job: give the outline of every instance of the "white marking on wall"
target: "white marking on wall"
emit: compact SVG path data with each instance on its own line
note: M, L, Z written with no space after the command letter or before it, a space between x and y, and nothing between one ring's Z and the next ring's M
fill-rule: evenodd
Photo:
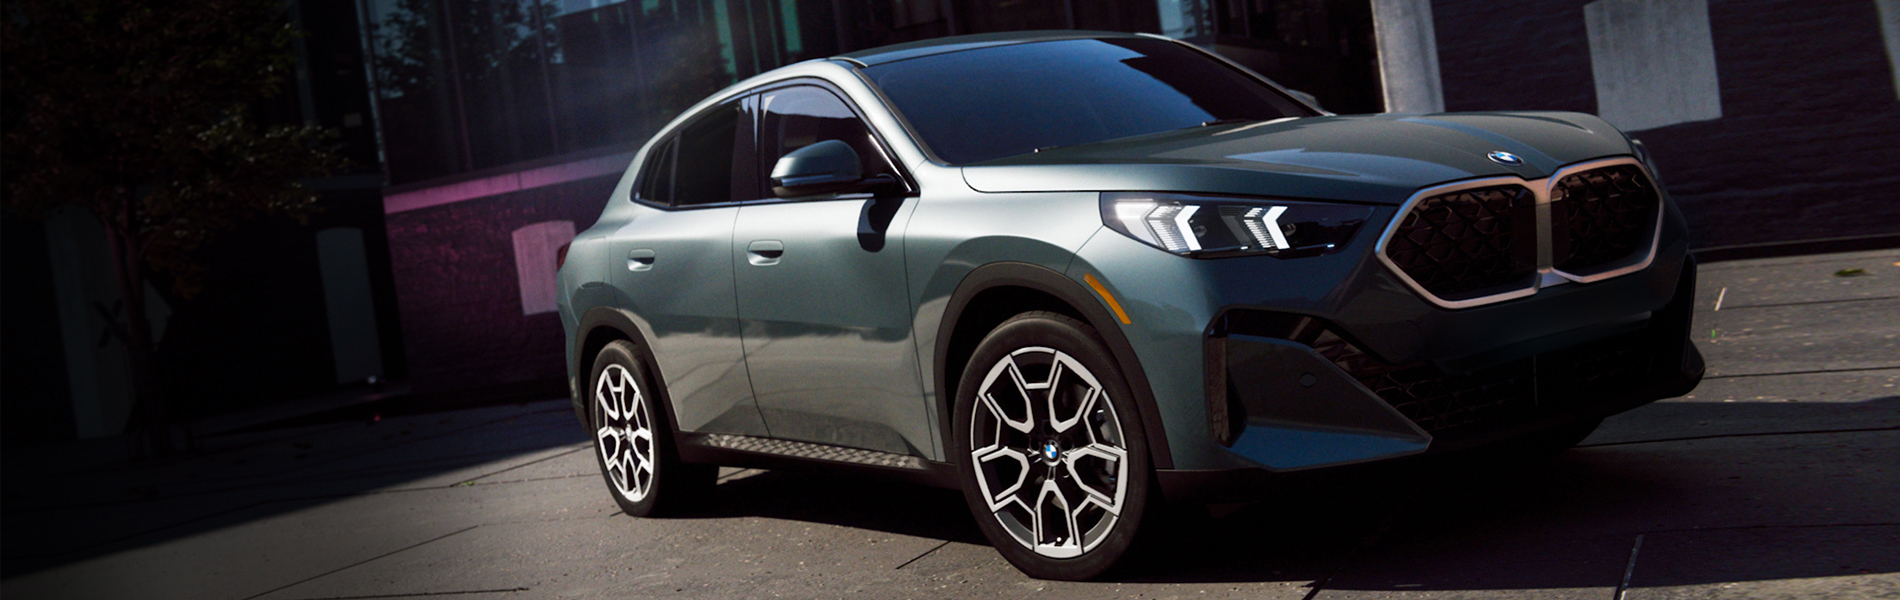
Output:
M1876 0L1877 12L1893 77L1896 99L1900 101L1900 0Z
M575 236L574 222L569 221L548 221L525 226L512 233L523 314L528 315L557 311L557 292L556 261L559 247L570 242Z
M125 344L107 333L107 323L98 308L123 308L103 225L89 212L70 204L57 209L45 222L51 266L76 431L79 438L95 438L122 433L128 422L134 401L128 350ZM150 283L145 283L146 313L154 342L161 340L171 311Z
M333 356L338 383L360 382L383 375L380 339L372 297L364 239L361 229L340 227L319 231L316 235L320 271Z
M1682 123L1718 119L1722 116L1719 84L1706 0L1599 0L1585 5L1584 9L1599 115L1625 131L1638 131Z
M1371 4L1386 112L1409 113L1443 112L1444 103L1430 0L1372 0Z

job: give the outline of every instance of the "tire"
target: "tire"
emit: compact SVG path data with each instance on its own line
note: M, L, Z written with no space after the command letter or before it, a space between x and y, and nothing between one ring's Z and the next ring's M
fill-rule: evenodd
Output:
M681 506L711 490L717 467L680 463L666 413L652 387L653 379L636 355L637 349L626 340L609 343L597 356L590 371L589 424L594 428L594 453L611 496L624 513L638 517L661 516L678 511Z
M1108 572L1127 554L1150 504L1152 471L1144 434L1130 390L1096 332L1085 323L1051 312L1030 312L1013 317L992 330L979 344L960 379L954 411L951 446L965 498L982 532L1006 559L1032 578L1086 580Z

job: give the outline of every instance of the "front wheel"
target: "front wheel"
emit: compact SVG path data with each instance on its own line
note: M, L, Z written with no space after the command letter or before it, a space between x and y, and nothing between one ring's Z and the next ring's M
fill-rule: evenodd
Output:
M978 345L959 383L952 440L964 495L983 533L1005 558L1031 577L1080 581L1105 573L1127 553L1148 506L1151 470L1145 436L1128 387L1093 328L1075 319L1045 311L1021 314L999 325Z
M626 341L614 341L603 348L591 368L590 424L594 429L594 445L601 472L616 503L626 513L633 516L658 516L672 511L693 497L703 494L712 486L717 467L684 464L678 460L665 414L651 387L652 379L635 355L636 348Z

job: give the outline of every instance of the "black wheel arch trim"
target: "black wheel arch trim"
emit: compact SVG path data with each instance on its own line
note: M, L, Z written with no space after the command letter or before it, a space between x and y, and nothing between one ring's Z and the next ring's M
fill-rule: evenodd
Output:
M592 392L586 381L590 376L593 358L586 353L586 345L593 332L604 329L612 330L622 335L639 350L634 358L641 361L651 381L647 382L649 389L659 400L669 429L677 444L681 435L672 401L664 383L665 378L649 343L631 312L619 308L602 306L590 309L583 314L575 330L572 353L577 365L574 405L577 415L585 428L592 429L587 412L587 403L581 398Z
M1050 295L1076 309L1101 337L1133 393L1150 450L1152 466L1157 469L1172 469L1173 465L1165 428L1144 370L1118 322L1101 300L1079 283L1050 268L1023 262L998 262L977 267L964 277L947 304L936 336L933 375L936 387L940 430L947 439L951 431L954 396L946 393L952 387L947 380L947 364L957 323L971 302L984 291L1002 287L1026 288Z

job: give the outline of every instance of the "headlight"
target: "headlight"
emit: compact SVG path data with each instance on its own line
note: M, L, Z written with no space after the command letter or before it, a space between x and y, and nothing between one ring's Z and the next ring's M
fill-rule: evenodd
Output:
M1342 250L1372 214L1371 207L1264 199L1213 197L1161 193L1109 192L1101 194L1101 211L1105 226L1147 244L1180 255L1202 258L1262 254L1283 258L1313 256Z

